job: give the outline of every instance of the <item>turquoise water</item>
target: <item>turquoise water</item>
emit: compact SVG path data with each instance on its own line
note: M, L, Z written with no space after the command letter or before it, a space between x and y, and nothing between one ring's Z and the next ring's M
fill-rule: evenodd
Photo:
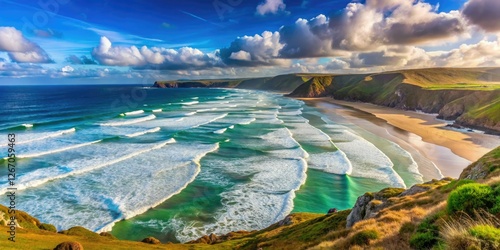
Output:
M20 208L44 221L55 225L59 230L78 225L97 231L110 231L120 239L140 240L148 236L154 236L162 241L183 242L211 233L221 234L232 231L261 229L283 218L291 212L326 212L330 208L346 209L351 207L360 194L389 186L404 187L423 181L412 156L395 144L375 136L364 138L344 124L335 123L301 101L266 92L228 89L154 89L138 87L92 86L71 87L52 86L48 87L3 87L0 95L4 108L0 114L7 118L0 123L1 138L7 138L6 133L16 133L18 162L17 184ZM1 178L0 189L4 193L7 187L6 178ZM0 168L0 176L7 176L6 168ZM0 203L6 204L7 200L2 195Z

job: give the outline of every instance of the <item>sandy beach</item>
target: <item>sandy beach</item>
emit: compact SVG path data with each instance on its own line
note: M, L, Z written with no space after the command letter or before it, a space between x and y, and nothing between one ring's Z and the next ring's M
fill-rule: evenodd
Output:
M317 107L326 115L334 119L345 119L365 130L395 142L403 148L410 151L417 161L425 162L425 159L418 159L422 156L433 162L439 169L443 176L458 177L462 169L496 147L500 145L500 137L486 134L456 131L445 127L447 123L436 118L436 115L400 110L367 103L340 101L329 98L299 98L308 104Z

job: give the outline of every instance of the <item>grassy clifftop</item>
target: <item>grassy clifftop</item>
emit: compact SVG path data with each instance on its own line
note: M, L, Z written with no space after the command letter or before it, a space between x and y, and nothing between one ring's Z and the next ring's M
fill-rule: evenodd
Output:
M494 134L500 134L500 68L432 68L426 69L402 70L378 73L337 75L327 74L292 74L269 77L246 79L181 81L157 81L154 86L160 88L221 87L265 90L283 93L288 93L292 97L321 97L330 96L339 100L370 102L379 105L408 110L420 110L430 113L439 113L439 118L451 120L455 120L457 125L474 128L481 129Z
M301 213L291 214L284 219L262 230L250 232L243 231L233 232L226 235L209 235L187 244L151 244L152 240L148 243L118 240L108 234L97 234L80 227L76 227L57 233L50 229L49 224L42 224L35 218L21 212L18 222L22 228L17 229L17 243L0 240L0 249L52 249L60 243L68 241L81 243L85 249L265 249L465 249L500 249L500 146L466 168L458 180L447 178L416 185L406 190L398 188L387 188L377 192L367 193L359 197L353 209L323 214ZM6 215L7 209L0 205L0 229L2 237L7 238Z
M348 75L314 76L292 92L289 96L296 97L318 97L329 96L340 100L370 102L379 105L408 110L420 110L430 113L439 113L438 118L455 120L458 125L486 130L487 132L500 134L500 70L496 68L484 68L468 69L438 68L432 69L407 70L370 74Z
M156 81L153 86L160 88L233 88L250 89L265 90L284 93L289 93L309 79L309 78L294 74L290 74L288 75L281 75L273 77L267 77L243 79L215 80L196 80L174 81Z

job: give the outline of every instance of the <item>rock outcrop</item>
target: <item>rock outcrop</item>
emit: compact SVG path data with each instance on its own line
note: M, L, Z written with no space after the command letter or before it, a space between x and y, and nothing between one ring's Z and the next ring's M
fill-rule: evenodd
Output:
M487 154L477 161L471 164L463 170L459 178L462 179L479 180L488 178L500 175L500 146Z
M397 196L406 190L405 189L399 188L387 188L375 193L366 193L358 198L355 204L347 218L346 228L350 228L357 222L364 219L373 218L377 213L379 211L384 208L389 198Z
M141 242L149 244L161 244L161 242L157 239L153 237L148 237L144 239Z
M78 242L62 242L53 249L56 250L82 250L84 249L82 245Z

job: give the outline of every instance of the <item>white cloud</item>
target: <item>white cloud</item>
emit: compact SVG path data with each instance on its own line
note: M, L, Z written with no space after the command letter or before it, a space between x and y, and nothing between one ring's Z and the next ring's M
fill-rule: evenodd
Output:
M96 61L103 65L116 66L128 66L144 68L163 69L173 69L196 68L200 68L216 66L219 62L218 58L215 55L215 53L204 53L196 48L184 47L177 50L157 47L153 47L149 48L143 45L140 49L135 46L126 47L124 46L113 46L110 40L105 37L101 37L100 44L92 50L92 54Z
M67 65L68 66L63 66L65 67L61 68L61 72L65 73L72 72L74 71L74 67L73 69L72 67Z
M16 62L25 63L51 63L52 61L44 50L40 46L24 37L22 33L18 30L12 27L0 27L0 51L8 52L8 55L12 61Z
M500 39L498 38L494 41L483 40L476 44L463 44L458 48L447 52L443 52L439 54L436 53L432 59L434 61L440 66L453 67L473 67L500 66Z
M388 45L430 45L435 43L439 44L455 40L465 32L465 25L459 12L455 11L437 13L432 5L424 2L411 0L367 0L365 4L354 2L347 5L341 14L328 17L321 15L309 20L299 19L292 25L284 26L280 29L281 41L286 46L280 54L284 57L292 58L315 57L324 57L341 55L341 51L373 51Z
M251 61L251 57L250 53L242 50L241 50L237 52L232 52L229 58L235 60L247 61Z
M284 4L283 0L264 0L266 1L258 5L256 9L256 13L260 15L273 14L275 14L279 12L280 11L284 11L286 7L286 4Z
M228 65L246 66L267 65L272 65L281 64L283 60L279 60L279 52L284 46L284 44L280 43L280 36L279 32L264 31L261 35L257 34L253 36L248 36L240 37L233 41L230 47L221 49L219 55L222 60ZM236 53L240 53L240 51L246 52L244 56L248 60L235 59ZM238 54L238 56L243 56L242 54Z

